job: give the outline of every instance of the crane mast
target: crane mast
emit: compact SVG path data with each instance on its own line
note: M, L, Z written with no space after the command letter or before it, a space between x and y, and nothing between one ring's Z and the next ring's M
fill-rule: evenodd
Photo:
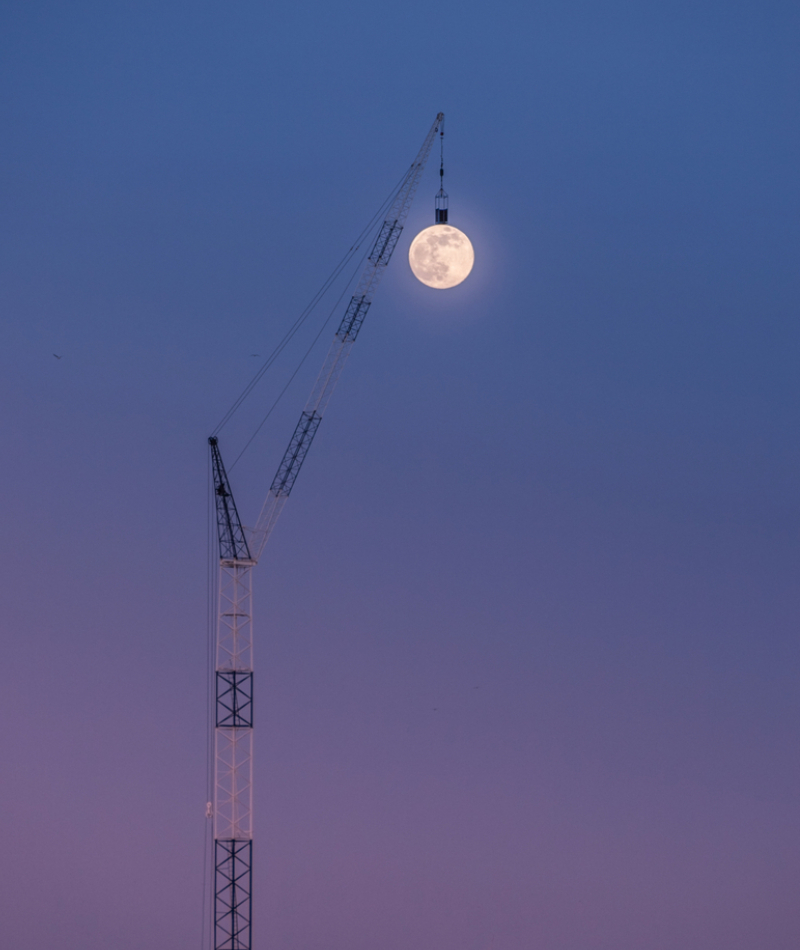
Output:
M218 603L215 663L215 742L214 800L206 810L213 816L214 870L212 910L214 950L252 950L252 776L253 750L252 573L293 486L321 422L325 410L370 307L379 282L396 247L434 141L445 117L439 113L397 192L379 232L270 488L255 527L249 532L241 523L216 437L209 438L219 545Z
M251 946L252 848L252 746L253 708L252 599L251 572L254 564L231 490L216 438L209 438L219 543L218 602L214 687L215 717L214 753L215 763L213 814L214 858L214 950L248 950Z

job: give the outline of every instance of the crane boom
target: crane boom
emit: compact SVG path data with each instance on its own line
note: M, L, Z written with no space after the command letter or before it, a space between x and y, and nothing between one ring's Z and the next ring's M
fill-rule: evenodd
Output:
M324 363L274 478L255 527L250 533L250 548L254 560L258 560L292 489L322 419L323 414L366 316L379 282L397 244L437 133L445 116L439 113L399 189L386 217L363 269L358 283L326 356Z

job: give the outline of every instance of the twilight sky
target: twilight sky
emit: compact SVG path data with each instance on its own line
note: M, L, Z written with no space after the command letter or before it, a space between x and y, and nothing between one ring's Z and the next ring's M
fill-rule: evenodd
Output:
M422 287L407 268L409 241L433 220L436 162L429 164L406 229L290 501L257 570L255 948L268 950L795 950L800 944L800 837L798 739L800 239L800 7L790 2L565 0L401 4L187 0L8 0L0 12L0 267L3 490L0 921L2 943L32 950L201 950L206 708L207 435L270 351L412 160L438 110L444 111L451 221L470 235L477 257L472 277L447 293ZM333 331L329 331L231 476L245 521L253 521ZM230 465L310 343L315 324L220 436Z

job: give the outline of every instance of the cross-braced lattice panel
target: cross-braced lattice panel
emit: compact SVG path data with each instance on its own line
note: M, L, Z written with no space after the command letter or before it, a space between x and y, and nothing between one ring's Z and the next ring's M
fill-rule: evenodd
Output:
M216 727L235 728L253 727L253 672L233 671L217 671L216 676Z
M215 841L215 950L251 950L252 856L252 841L230 839Z

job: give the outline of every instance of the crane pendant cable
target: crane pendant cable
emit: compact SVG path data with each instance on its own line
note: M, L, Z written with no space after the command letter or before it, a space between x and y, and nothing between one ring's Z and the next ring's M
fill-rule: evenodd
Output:
M235 414L304 324L362 246L365 240L377 226L386 210L392 205L408 174L405 172L342 258L251 379L212 432L214 436L218 435ZM333 310L326 319L311 346L291 375L288 382L267 415L252 434L236 461L250 444L297 374L333 315ZM356 273L350 277L334 308L338 305L358 272L358 267ZM364 261L362 256L358 266Z

